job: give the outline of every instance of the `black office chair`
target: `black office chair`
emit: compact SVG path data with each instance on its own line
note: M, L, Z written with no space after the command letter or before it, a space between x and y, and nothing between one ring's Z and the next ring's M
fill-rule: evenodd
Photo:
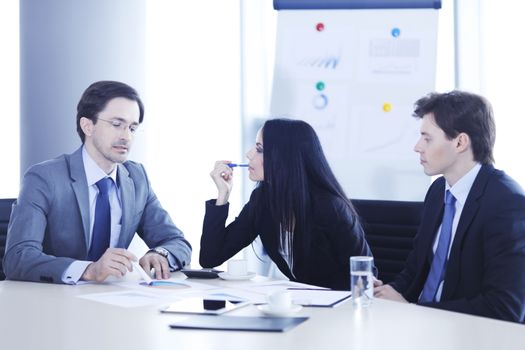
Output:
M412 249L413 240L417 232L421 218L423 203L419 202L395 201L373 200L352 200L360 219L364 229L366 238L374 256L374 260L375 264L378 269L378 278L385 283L392 281L403 268L408 255Z
M4 256L5 252L6 240L8 224L9 223L12 206L12 204L16 199L9 198L11 199L0 199L0 280L5 280L5 275L3 271L2 260Z

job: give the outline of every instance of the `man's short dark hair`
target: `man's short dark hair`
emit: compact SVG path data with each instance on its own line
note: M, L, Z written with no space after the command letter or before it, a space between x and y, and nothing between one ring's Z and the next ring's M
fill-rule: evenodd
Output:
M470 137L474 158L478 162L482 164L490 164L494 163L493 150L495 139L495 126L492 108L489 102L484 97L471 93L460 91L454 91L446 93L431 93L415 102L414 118L422 118L427 114L431 113L437 124L444 132L448 139L452 139L461 133L465 133Z
M104 109L109 101L115 98L122 97L134 101L138 103L140 113L139 118L139 123L143 123L144 113L144 106L136 90L126 84L115 81L99 81L90 85L83 93L77 107L77 115L76 119L77 127L77 132L84 144L85 139L85 135L80 126L80 119L83 117L90 119L96 124L99 113Z

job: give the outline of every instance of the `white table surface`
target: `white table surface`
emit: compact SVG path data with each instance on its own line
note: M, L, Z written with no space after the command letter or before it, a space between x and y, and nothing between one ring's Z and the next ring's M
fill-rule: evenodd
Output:
M186 316L159 313L159 308L166 302L140 307L120 307L77 297L80 295L124 290L121 286L88 284L74 286L12 281L2 281L0 285L0 349L87 349L91 350L108 349L242 349L256 350L303 349L448 349L479 349L496 350L525 349L525 325L501 321L376 299L370 307L363 309L355 308L350 301L333 308L318 308L304 307L297 315L311 318L288 332L279 333L194 330L175 330L169 328L169 324ZM234 287L240 283L245 287L254 282L239 282L212 280L192 280L216 285ZM231 315L262 315L255 305L232 311ZM180 279L182 274L178 273L173 278Z

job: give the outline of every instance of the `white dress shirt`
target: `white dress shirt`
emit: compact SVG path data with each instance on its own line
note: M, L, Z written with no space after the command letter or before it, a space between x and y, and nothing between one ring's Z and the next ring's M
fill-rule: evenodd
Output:
M110 247L116 247L120 235L121 227L122 209L120 195L117 185L117 167L108 175L100 168L83 147L82 150L83 162L88 186L89 196L90 229L88 242L91 244L92 232L93 230L96 200L99 190L95 183L105 177L109 177L114 181L109 191L109 196L111 215L111 226ZM87 267L92 261L85 261L77 260L70 265L65 271L62 277L63 282L69 284L74 284L78 282Z

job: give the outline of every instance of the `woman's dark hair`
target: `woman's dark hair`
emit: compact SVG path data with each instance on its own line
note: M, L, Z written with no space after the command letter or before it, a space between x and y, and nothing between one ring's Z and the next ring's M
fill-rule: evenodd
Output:
M422 118L427 114L432 113L436 123L444 132L448 139L452 139L461 133L466 133L471 140L473 154L474 160L482 164L490 164L494 163L493 150L495 139L495 125L492 108L489 102L481 96L463 91L453 91L446 93L431 93L415 102L414 116L417 118Z
M312 127L305 121L280 118L266 121L262 128L264 167L264 181L259 183L263 200L275 219L281 224L282 229L291 232L297 227L307 228L311 213L312 200L311 195L312 188L320 189L340 198L348 205L349 210L355 214L354 208L333 173L327 161L318 137Z
M136 90L126 84L115 81L99 81L90 85L83 93L77 107L77 118L76 116L77 132L84 144L85 139L85 135L80 126L80 119L83 117L87 118L93 121L93 124L96 124L99 113L104 109L109 101L115 98L122 97L137 102L139 107L139 123L143 123L144 113L144 106Z

